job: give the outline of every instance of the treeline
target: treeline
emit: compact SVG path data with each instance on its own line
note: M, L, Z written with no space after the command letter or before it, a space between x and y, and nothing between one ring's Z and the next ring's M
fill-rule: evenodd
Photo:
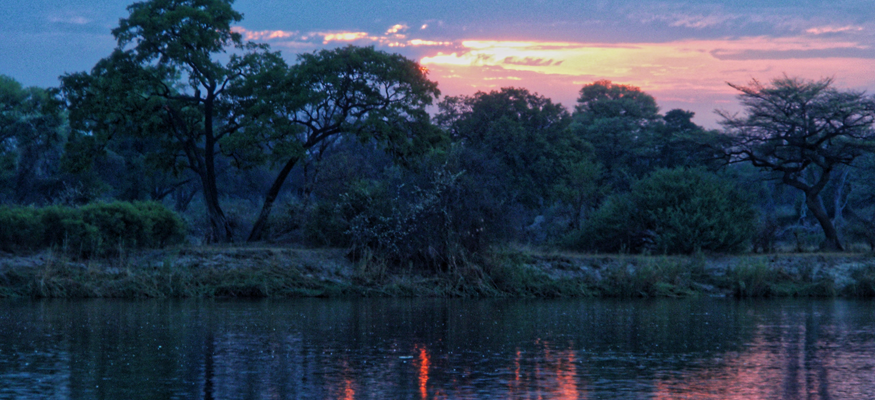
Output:
M418 64L399 55L353 46L302 54L292 66L265 45L246 42L230 26L242 19L229 0L137 2L113 32L119 47L89 72L65 74L58 88L24 88L11 77L0 77L0 202L29 207L3 208L3 212L35 213L46 205L78 207L99 202L157 202L177 212L185 219L191 243L261 241L305 243L314 246L348 246L357 257L389 265L410 263L443 270L481 259L493 245L513 243L553 246L588 252L679 253L822 248L841 250L849 243L875 244L875 159L872 155L875 100L862 93L834 89L830 80L808 81L787 77L737 87L744 115L723 115L724 131L705 129L692 122L693 112L677 109L661 113L654 98L638 88L602 80L583 86L573 111L521 87L446 98Z

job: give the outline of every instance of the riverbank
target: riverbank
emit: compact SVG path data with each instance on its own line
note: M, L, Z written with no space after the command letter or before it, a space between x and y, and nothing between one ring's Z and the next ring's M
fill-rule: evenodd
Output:
M272 247L193 247L168 250L148 251L97 260L75 260L50 251L24 256L0 254L0 298L202 298L225 297L622 297L677 297L700 296L740 297L875 297L875 256L868 253L784 254L716 256L661 256L591 255L510 250L496 252L479 263L445 271L421 271L413 267L391 268L381 264L349 261L343 250Z

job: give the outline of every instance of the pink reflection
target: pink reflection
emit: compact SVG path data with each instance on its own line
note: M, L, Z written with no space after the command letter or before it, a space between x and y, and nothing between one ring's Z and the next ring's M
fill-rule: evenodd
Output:
M788 324L780 327L781 331L775 332L775 327L760 327L745 351L738 353L727 353L723 359L701 361L700 370L686 373L663 372L655 381L653 399L736 399L740 400L777 399L789 399L872 398L872 394L863 392L875 385L875 375L867 373L859 374L862 365L871 365L871 359L862 360L859 352L831 345L835 332L822 331L813 332L805 324ZM818 339L812 340L811 334Z

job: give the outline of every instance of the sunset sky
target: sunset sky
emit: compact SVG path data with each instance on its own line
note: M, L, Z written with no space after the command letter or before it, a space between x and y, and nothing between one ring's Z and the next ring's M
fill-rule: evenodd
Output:
M695 121L709 127L717 127L714 108L738 110L735 94L725 82L746 83L752 79L767 80L786 74L811 79L834 77L838 87L875 91L875 4L870 0L797 1L781 0L695 1L616 0L608 1L508 0L370 1L239 0L234 7L245 16L235 29L249 39L270 44L292 63L298 53L348 44L372 45L422 62L445 95L472 94L508 86L525 87L572 108L582 85L601 79L637 86L655 97L663 112L677 107L697 112ZM124 16L130 0L32 0L0 2L0 74L8 75L29 86L56 86L61 73L88 70L116 46L110 32Z

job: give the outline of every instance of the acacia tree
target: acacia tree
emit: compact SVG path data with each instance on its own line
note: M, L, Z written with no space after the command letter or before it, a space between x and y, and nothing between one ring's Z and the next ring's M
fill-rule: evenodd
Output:
M234 102L240 95L230 96L235 87L245 87L247 77L270 68L283 69L285 65L278 54L268 52L266 47L243 42L240 34L231 31L231 24L242 20L242 15L231 7L233 0L152 0L135 3L128 7L130 14L112 32L118 42L118 47L111 56L99 62L90 74L80 73L62 76L62 88L71 110L71 124L78 128L81 148L98 148L117 135L137 135L160 139L162 164L171 170L191 169L199 179L211 226L207 241L223 242L232 240L232 231L219 203L216 164L220 142L243 130L242 117L246 111ZM219 60L228 49L234 50L225 64Z
M753 166L780 174L783 183L800 190L805 194L805 204L822 228L825 235L824 249L843 250L835 227L823 204L820 194L830 181L833 172L841 165L849 165L857 158L875 149L875 131L872 126L875 121L875 100L861 92L836 90L832 85L832 79L810 81L783 76L766 85L754 80L747 86L728 84L742 93L738 96L745 109L744 116L731 115L726 112L718 112L723 118L722 124L733 140L726 150L732 162L750 162Z
M282 166L265 196L263 206L249 236L249 242L261 239L274 203L293 168L321 144L339 137L344 137L365 142L374 141L399 158L426 151L443 140L440 131L431 125L426 108L439 94L436 83L428 80L424 69L415 62L397 54L390 54L367 47L348 46L299 55L298 62L281 75L274 69L266 69L248 81L249 88L243 88L239 104L246 108L262 111L254 115L246 135L238 135L222 144L239 161L263 161L261 157L268 157L273 164Z

